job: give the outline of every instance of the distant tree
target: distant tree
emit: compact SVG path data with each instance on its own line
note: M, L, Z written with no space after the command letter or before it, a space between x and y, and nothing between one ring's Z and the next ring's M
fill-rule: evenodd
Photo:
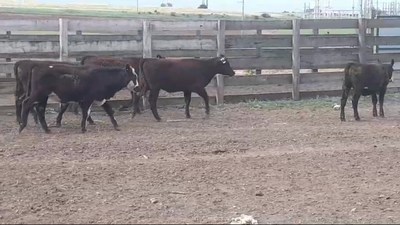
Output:
M271 18L271 16L267 13L263 13L260 15L264 18Z
M167 3L167 7L173 7L172 3Z
M162 2L161 7L166 7L167 6L164 2L163 4Z

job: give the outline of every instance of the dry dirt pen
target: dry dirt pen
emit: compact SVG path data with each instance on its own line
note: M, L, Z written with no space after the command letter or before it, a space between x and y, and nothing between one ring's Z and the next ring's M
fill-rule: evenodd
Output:
M338 98L299 101L251 102L232 105L212 106L210 119L204 120L204 108L191 108L193 120L184 119L184 108L162 108L159 112L164 121L156 122L149 110L131 120L127 112L118 112L116 118L121 126L121 131L114 131L105 113L94 113L93 117L97 125L89 126L87 134L80 134L79 117L67 112L64 117L63 128L50 127L52 134L43 133L30 116L28 128L18 135L14 116L1 116L0 163L0 223L226 223L241 214L252 215L261 223L400 223L400 178L399 152L400 144L399 126L400 94L389 94L386 100L386 118L372 118L370 98L362 98L360 105L361 122L354 122L350 103L346 109L348 122L339 122L339 112L332 109L333 103L340 103ZM55 113L47 113L47 123L55 125Z

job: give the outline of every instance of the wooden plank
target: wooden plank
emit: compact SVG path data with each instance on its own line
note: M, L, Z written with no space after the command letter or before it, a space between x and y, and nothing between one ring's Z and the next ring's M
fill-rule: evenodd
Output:
M382 19L369 19L365 21L366 23L366 28L399 28L400 26L400 18L392 19L384 19L380 18Z
M248 48L269 47L291 47L292 45L291 41L292 39L292 35L258 35L260 36L254 35L234 35L230 36L226 36L226 42L225 47L228 48Z
M313 69L338 68L342 68L349 62L358 62L358 48L345 48L341 49L335 48L326 48L324 49L316 49L318 50L310 49L305 49L301 50L301 69Z
M225 39L226 39L225 35L226 25L226 21L223 21L219 20L218 23L218 32L217 39L218 45L217 56L224 55L225 55ZM220 105L224 103L224 76L220 74L217 74L216 78L217 88L217 97L216 95L217 104Z
M217 53L217 49L213 49L215 50L153 50L153 54L155 55L160 54L158 55L164 56L170 58L195 58L195 57L206 58L215 57L215 56Z
M207 30L217 30L217 21L149 21L153 30L156 31L188 31Z
M284 59L280 58L266 59L268 58L252 58L248 57L250 58L230 58L228 59L232 68L236 70L257 69L288 69L292 68L291 62L291 58Z
M215 50L217 49L217 45L216 40L208 39L193 39L191 40L171 40L167 41L163 40L152 40L152 45L154 50L168 50L185 49L196 50L194 49L205 50Z
M395 62L400 62L400 53L378 53L376 54L369 54L368 56L368 60L371 61L377 61L379 59L380 62L383 63L390 63L390 62L393 58Z
M151 25L149 21L143 21L142 27L143 31L143 39L142 44L143 54L143 58L152 58L152 29Z
M142 44L142 48L143 58L152 58L152 32L153 30L150 22L148 21L143 21L142 24L143 39ZM142 104L143 104L143 108L147 109L149 108L148 99L146 95L143 95ZM142 76L141 71L139 71L139 75Z
M376 45L400 45L400 36L368 36L367 38L366 36L367 45L371 45L369 46Z
M300 51L301 46L300 25L300 21L302 20L294 19L296 20L292 20L293 27L292 46L292 88L293 86L292 93L292 99L295 100L299 100L300 98L300 92L299 94L300 86L299 88L300 80L300 70L301 66Z
M354 28L354 29L358 28L358 23L357 19L302 19L300 23L301 29L350 29Z
M292 75L290 74L276 74L272 75L268 75L246 76L235 76L225 80L225 86L248 86L269 85L290 84L292 83Z
M86 42L69 42L68 49L69 52L94 51L128 51L126 50L135 51L141 51L142 49L142 42L134 41L135 40L131 41L108 41Z
M68 57L69 44L68 39L68 25L69 21L66 19L59 18L59 54L60 52L59 59L61 61L65 61Z
M70 20L68 28L69 31L77 32L75 31L81 30L88 33L106 33L131 34L135 31L142 29L142 21L135 19L89 19L85 20Z
M69 42L70 41L83 41L87 42L100 41L127 41L132 40L141 41L141 36L135 35L68 35ZM58 42L59 40L59 35L12 35L8 36L4 35L0 35L0 41L10 41L35 42L42 41L46 42L49 41L54 42ZM160 37L164 37L166 36L162 36Z
M319 29L315 29L314 27L313 31L313 35L319 35ZM312 69L312 72L316 73L317 71L318 73L318 68L316 69ZM318 50L318 47L314 47L314 50Z
M302 35L300 39L300 40L301 47L326 47L345 46L358 46L358 37L355 35Z
M257 57L260 57L261 55L261 47L257 47L256 53L257 51ZM257 35L260 36L262 35L262 30L260 29L257 30ZM256 71L256 75L260 75L262 71L263 70L257 69Z
M0 63L0 74L7 73L13 73L13 70L14 62L2 62L4 63Z
M342 82L342 81L344 78L344 73L342 72L325 72L321 73L305 73L301 74L300 83L301 84L320 83L328 83L326 82L333 83Z
M142 50L133 51L129 50L124 50L120 51L89 51L69 52L69 57L74 57L78 58L89 55L99 56L103 56L122 57L142 57Z
M1 20L0 21L0 30L1 32L10 31L58 31L59 27L58 20L23 20L17 19L15 20L3 19Z
M215 40L217 39L216 35L157 35L159 36L152 35L152 40L162 40L166 41L177 40L184 40L201 39L211 39Z
M0 42L0 55L4 54L13 53L34 53L53 52L59 52L59 44L56 42Z
M358 34L359 46L359 62L361 63L365 63L366 61L367 52L366 49L366 22L367 20L363 18L361 18L358 20L359 26Z
M273 20L269 21L226 21L226 30L271 30L288 29L292 29L292 21L290 20Z

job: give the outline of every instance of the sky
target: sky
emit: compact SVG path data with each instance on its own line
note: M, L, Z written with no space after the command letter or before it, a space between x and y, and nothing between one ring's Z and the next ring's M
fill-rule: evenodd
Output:
M314 0L245 0L245 13L266 12L273 12L292 11L301 12L303 11L304 3L311 3L312 8L314 4ZM105 4L113 6L129 6L136 7L137 0L37 0L38 3L63 4ZM242 7L241 0L209 0L209 9L219 11L236 11L241 12ZM202 0L169 0L173 4L175 8L197 8L202 2ZM331 7L335 9L351 9L353 2L352 0L330 0ZM139 0L139 7L155 7L160 6L160 4L168 1L166 0ZM320 5L328 5L328 0L320 0ZM359 0L355 0L356 8Z

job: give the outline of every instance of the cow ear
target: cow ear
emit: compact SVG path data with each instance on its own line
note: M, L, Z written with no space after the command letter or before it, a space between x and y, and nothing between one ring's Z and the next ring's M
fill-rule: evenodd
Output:
M125 68L127 72L131 71L131 68L129 64L128 65L127 63Z

